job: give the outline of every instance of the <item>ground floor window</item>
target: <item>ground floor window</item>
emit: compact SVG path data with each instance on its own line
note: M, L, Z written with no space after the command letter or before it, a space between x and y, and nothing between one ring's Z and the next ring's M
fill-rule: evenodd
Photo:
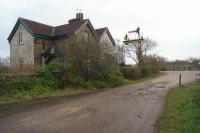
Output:
M25 60L21 59L19 61L19 66L21 66L22 67L24 63L24 61Z

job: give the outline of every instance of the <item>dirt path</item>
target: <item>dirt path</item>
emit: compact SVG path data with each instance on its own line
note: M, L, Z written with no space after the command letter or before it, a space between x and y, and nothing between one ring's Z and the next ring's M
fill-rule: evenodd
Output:
M195 74L199 72L165 72L165 74L155 79L138 84L120 87L106 91L100 92L95 94L77 97L70 99L66 99L61 101L56 104L51 104L47 106L41 106L36 108L32 107L31 110L24 109L20 112L8 114L4 113L4 115L1 114L0 123L0 132L5 133L38 133L36 132L43 133L101 133L151 133L155 132L156 128L156 122L160 115L163 107L166 94L169 88L178 84L178 77L179 73L182 73L183 81L184 83L189 82L197 78Z

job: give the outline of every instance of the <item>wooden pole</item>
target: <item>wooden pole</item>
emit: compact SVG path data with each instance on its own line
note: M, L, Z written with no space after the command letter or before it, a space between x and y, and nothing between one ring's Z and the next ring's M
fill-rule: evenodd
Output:
M179 87L181 86L181 82L182 78L181 80L182 77L180 73L179 78Z

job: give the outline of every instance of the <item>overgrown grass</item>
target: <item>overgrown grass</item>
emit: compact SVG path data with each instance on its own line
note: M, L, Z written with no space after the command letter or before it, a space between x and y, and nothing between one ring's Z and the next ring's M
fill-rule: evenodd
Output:
M32 90L33 89L27 90L16 91L14 92L4 93L4 95L0 95L0 105L3 105L13 103L17 103L26 101L36 99L38 99L52 97L67 96L81 94L93 92L99 91L100 89L94 88L96 87L90 88L72 87L66 87L63 89L40 89L40 88ZM135 80L123 79L121 84L116 86L124 85L127 85L134 84L148 80L149 80L159 75L157 74L153 74L155 75L148 75L150 76L140 78ZM110 88L115 87L116 83L114 86L110 84L110 87L109 84L101 83L96 83L98 87L102 86L101 89L101 90L104 90Z
M156 73L158 74L153 74L146 76L144 76L135 80L125 79L123 81L123 85L126 85L139 83L144 81L149 80L158 76L162 75L164 73Z
M6 66L2 67L0 67L0 73L36 73L42 68L40 66L28 65L29 64L21 66L10 67Z
M36 95L36 94L31 96L31 95L19 93L16 94L11 96L12 95L4 95L0 97L0 105L6 105L12 103L18 103L28 101L39 99L55 97L66 96L68 96L80 94L88 93L97 91L97 89L91 89L75 88L64 88L66 89L58 90L47 90L46 92L42 93Z
M179 87L171 89L168 94L167 97L166 106L162 117L159 124L160 126L160 133L199 133L200 131L200 81L195 81L183 87Z
M150 64L145 64L142 68L142 70L139 70L141 69L137 66L123 66L121 67L121 71L124 77L124 78L133 80L138 79L142 79L143 77L145 78L152 75L160 73L159 72L159 71L154 65Z
M138 77L133 80L124 79L124 75L121 72L120 67L111 67L102 74L100 70L98 71L93 71L91 74L89 70L86 75L79 74L73 71L69 67L64 68L62 64L58 60L54 60L47 65L43 68L39 70L38 76L32 77L21 76L9 78L4 78L0 77L0 104L4 104L16 102L34 98L45 97L58 96L61 94L67 95L83 93L88 92L93 92L98 89L111 88L116 87L121 85L137 83L141 81L147 80L155 76L153 73L148 73L147 75ZM130 72L134 73L133 71ZM67 89L72 88L74 89Z

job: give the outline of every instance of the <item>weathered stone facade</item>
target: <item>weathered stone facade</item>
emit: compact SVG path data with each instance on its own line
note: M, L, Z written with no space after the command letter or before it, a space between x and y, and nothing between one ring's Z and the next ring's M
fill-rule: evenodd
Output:
M56 40L51 40L39 38L35 38L25 29L23 25L20 25L14 35L10 43L10 48L11 66L21 65L19 64L28 65L33 65L41 66L42 64L42 59L41 55L47 49L50 44L55 46L56 55L61 57L60 61L61 60L63 60L64 63L65 50L65 46L69 40L69 38L60 39ZM88 37L90 41L94 41L95 39L94 35L87 25L83 27L77 32L76 32L75 36L84 37L84 34L88 34ZM19 44L19 33L22 33L23 40L23 44Z
M99 41L99 42L101 45L105 45L104 46L107 51L107 52L112 53L114 53L115 49L115 46L114 48L113 44L108 35L107 32L104 32Z
M25 65L29 65L42 66L46 64L53 58L58 58L64 65L65 63L66 54L65 50L68 43L72 37L80 37L85 39L89 41L99 41L101 44L106 43L113 50L114 43L110 33L109 32L109 37L106 31L106 33L102 35L98 35L97 32L96 32L88 19L84 20L83 18L77 18L70 20L69 19L69 24L67 24L55 27L50 26L29 20L21 18L19 18L9 37L8 38L10 46L10 58L11 66Z
M10 42L10 58L11 66L13 66L25 64L29 65L30 64L34 64L34 37L25 29L23 25L19 25L18 29L16 30L15 34ZM19 41L19 34L22 33L23 40L23 44L20 44Z

